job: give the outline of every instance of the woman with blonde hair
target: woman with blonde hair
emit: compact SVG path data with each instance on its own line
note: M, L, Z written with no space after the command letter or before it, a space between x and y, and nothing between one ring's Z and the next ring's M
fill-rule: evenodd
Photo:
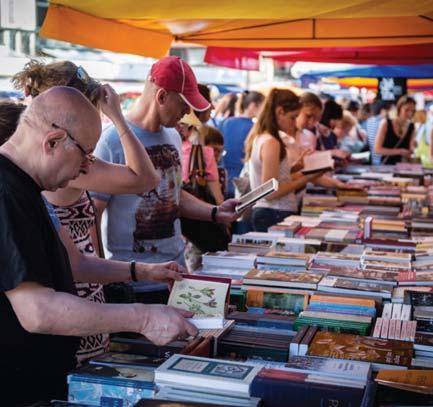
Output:
M253 189L272 178L276 178L279 182L279 187L277 191L258 202L254 208L252 214L253 229L257 231L267 231L268 227L281 221L286 217L298 212L295 191L305 186L308 182L320 177L323 173L304 176L300 172L291 173L292 167L295 162L291 160L288 148L284 141L284 134L294 127L300 108L299 98L292 91L284 89L272 89L265 100L263 108L256 122L250 132L245 142L245 161L249 162L249 173L251 188Z

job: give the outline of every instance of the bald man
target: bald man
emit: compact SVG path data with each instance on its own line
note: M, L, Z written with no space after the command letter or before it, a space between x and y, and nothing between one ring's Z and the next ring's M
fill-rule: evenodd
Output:
M164 344L178 337L196 335L197 330L183 318L191 315L166 306L137 304L115 305L94 303L76 296L68 257L51 222L41 195L42 190L55 190L77 177L92 161L92 152L101 131L100 117L97 111L81 93L72 88L56 87L43 93L34 100L22 116L16 132L0 149L0 316L1 320L0 341L0 382L2 386L2 404L9 406L28 405L37 401L66 397L66 373L75 367L74 357L80 336L125 331L141 333L157 344Z

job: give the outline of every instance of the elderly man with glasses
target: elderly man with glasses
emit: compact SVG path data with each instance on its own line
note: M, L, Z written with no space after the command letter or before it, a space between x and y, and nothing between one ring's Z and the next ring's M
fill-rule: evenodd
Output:
M99 113L84 96L74 88L54 87L35 98L23 115L16 131L0 149L0 310L2 325L0 340L2 403L6 406L28 405L40 400L66 398L66 373L75 366L74 356L80 336L124 331L141 333L156 344L165 344L175 338L198 334L196 328L183 318L192 314L161 305L127 304L100 304L91 302L76 296L69 259L52 223L41 195L42 190L52 191L65 186L90 164L92 152L101 132ZM15 391L19 382L21 390Z

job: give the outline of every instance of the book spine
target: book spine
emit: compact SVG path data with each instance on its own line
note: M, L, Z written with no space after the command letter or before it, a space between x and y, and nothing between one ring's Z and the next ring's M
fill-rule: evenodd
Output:
M373 333L373 337L379 338L381 333L381 329L383 321L383 319L381 318L377 318L376 321L375 327Z
M308 330L305 334L299 345L299 350L298 354L299 356L303 356L307 354L309 344L312 342L314 336L318 330L318 326L310 326Z
M307 332L309 328L310 327L306 325L301 327L297 333L292 339L289 346L289 356L297 356L299 353L299 346L302 340Z

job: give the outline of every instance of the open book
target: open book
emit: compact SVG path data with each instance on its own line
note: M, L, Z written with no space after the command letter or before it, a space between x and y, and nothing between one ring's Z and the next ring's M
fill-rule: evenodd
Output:
M334 161L330 151L319 151L304 157L304 167L301 171L304 175L313 174L315 173L334 169Z
M248 193L244 195L239 198L240 204L235 207L236 212L240 212L246 208L254 205L257 201L278 190L278 182L274 177Z
M198 329L219 329L224 327L225 317L228 304L231 279L215 277L191 275L184 275L182 281L175 281L168 301L168 305L186 310L194 313L193 317L189 319Z

